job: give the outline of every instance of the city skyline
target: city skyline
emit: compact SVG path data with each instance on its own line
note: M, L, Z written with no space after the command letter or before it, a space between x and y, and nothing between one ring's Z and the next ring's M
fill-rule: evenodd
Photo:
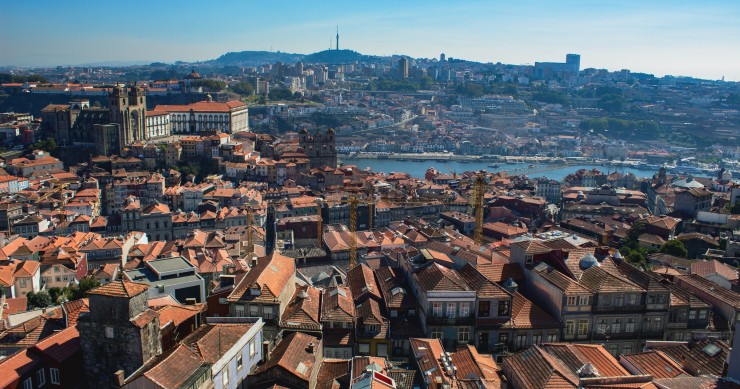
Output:
M146 62L203 61L213 59L227 52L247 50L262 50L306 54L335 47L334 36L339 25L340 47L372 55L404 54L419 58L436 58L443 52L449 57L485 62L516 64L533 64L537 61L562 61L567 53L581 53L583 68L629 69L636 72L715 79L737 80L740 74L740 26L736 22L740 16L740 5L727 1L711 1L698 6L692 2L572 2L557 5L533 1L514 4L493 4L475 1L451 5L445 2L411 2L400 4L381 1L370 11L356 6L324 3L304 9L287 2L264 4L235 3L225 7L198 8L196 3L187 1L174 4L127 2L127 9L142 9L136 17L118 17L122 12L107 3L80 2L78 6L42 1L28 3L4 1L0 27L4 55L0 65L27 66L76 65L90 63L142 61ZM32 19L15 15L33 15Z

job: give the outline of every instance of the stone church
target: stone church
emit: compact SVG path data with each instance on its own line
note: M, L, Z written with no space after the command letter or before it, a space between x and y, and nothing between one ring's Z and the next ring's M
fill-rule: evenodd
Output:
M328 129L325 134L318 130L313 134L309 134L308 130L302 129L299 133L299 145L308 157L311 168L320 168L324 166L328 166L333 168L337 168L337 152L335 146L335 133L333 129Z

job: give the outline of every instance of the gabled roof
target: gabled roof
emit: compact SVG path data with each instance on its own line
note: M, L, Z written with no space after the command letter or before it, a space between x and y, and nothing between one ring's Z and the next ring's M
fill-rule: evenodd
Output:
M409 289L404 277L396 275L394 269L390 267L385 266L374 270L377 280L382 292L386 307L389 309L414 309L418 304L417 299Z
M412 277L422 290L427 291L470 291L474 290L468 286L456 270L444 267L436 263L432 263L415 272Z
M678 363L661 351L650 350L648 351L620 356L620 360L634 367L639 373L652 375L655 379L668 378L672 378L686 373Z
M607 377L627 376L631 374L621 366L618 362L602 345L586 344L560 343L546 343L541 346L548 353L564 362L574 374L586 364L590 363L595 367L600 376Z
M467 285L471 288L476 291L478 298L486 298L507 299L511 297L511 295L499 285L491 281L482 274L474 267L469 264L465 264L458 272Z
M503 368L506 375L511 379L515 378L522 383L522 388L533 389L538 388L574 388L578 387L579 379L563 361L551 355L539 345L534 345L505 359Z
M178 388L190 378L204 363L194 352L184 345L180 344L173 352L157 363L150 369L143 373L144 376L158 385L161 389L174 389Z
M245 300L272 302L279 296L295 274L295 263L294 259L275 252L269 256L258 258L257 263L242 279L236 286L234 290L226 299L230 302Z
M147 291L149 286L148 284L131 282L124 280L117 280L88 291L88 294L101 295L115 297L133 297Z
M466 345L458 348L458 350L450 355L453 364L457 369L457 377L461 380L466 380L475 381L479 380L484 382L486 387L498 388L501 384L498 374L499 369L492 356L479 354L475 346L471 345Z
M371 297L379 301L382 299L380 288L376 280L372 269L365 264L362 263L349 270L347 273L347 283L355 300L363 299L367 297Z
M240 339L247 334L254 324L252 323L228 324L220 324L206 324L202 325L192 333L185 338L182 343L191 347L200 358L207 363L212 365L219 361L231 348L235 346Z
M729 281L738 280L738 270L730 266L713 259L708 261L706 260L694 262L691 265L691 273L704 277L712 275L717 275Z
M560 327L559 321L537 305L518 292L515 292L512 297L511 317L507 322L503 324L502 328L528 329L531 328L556 328Z
M270 357L263 365L259 367L255 373L257 375L268 370L278 367L282 368L288 373L303 381L309 381L313 370L317 361L317 356L316 352L320 346L320 339L316 337L300 332L295 332L287 335L277 344ZM309 352L309 345L313 346L313 352Z
M316 389L341 389L349 387L350 378L349 374L350 366L350 360L342 359L338 359L324 358L321 363L317 377Z
M342 322L352 322L355 316L355 310L354 301L349 288L340 286L337 286L324 289L322 297L321 312L321 322L333 322L337 321Z

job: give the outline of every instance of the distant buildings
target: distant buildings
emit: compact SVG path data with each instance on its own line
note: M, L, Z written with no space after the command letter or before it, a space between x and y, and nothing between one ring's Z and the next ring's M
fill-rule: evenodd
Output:
M560 74L566 74L577 75L580 70L580 55L576 54L567 54L565 63L551 62L535 62L534 71L535 77L542 79L547 78L551 78L555 75Z

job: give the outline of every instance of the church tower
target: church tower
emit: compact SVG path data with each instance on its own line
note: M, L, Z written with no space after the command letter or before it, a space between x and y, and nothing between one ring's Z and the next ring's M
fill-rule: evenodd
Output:
M135 85L131 86L127 92L126 87L122 85L116 85L109 97L110 119L111 123L119 124L120 134L120 146L124 147L138 141L146 140L146 97L143 89Z

